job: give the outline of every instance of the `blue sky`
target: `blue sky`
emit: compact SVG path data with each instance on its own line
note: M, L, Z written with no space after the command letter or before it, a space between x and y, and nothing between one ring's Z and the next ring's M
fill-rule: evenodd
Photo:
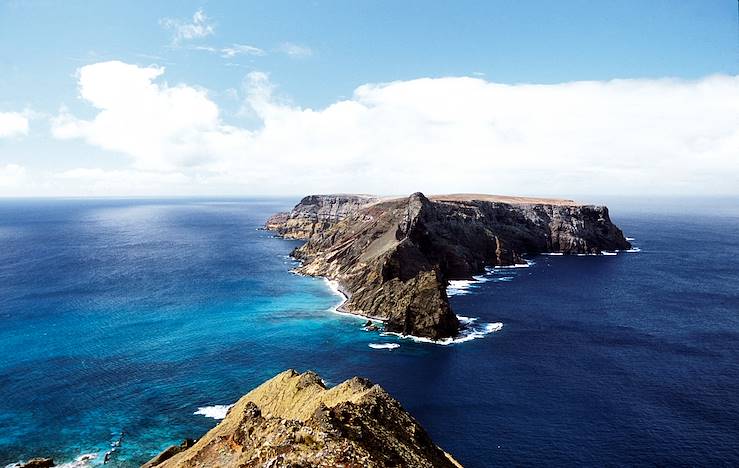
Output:
M301 111L324 110L337 103L357 101L355 90L365 84L414 81L423 78L468 77L494 84L560 84L587 81L605 84L614 79L636 79L644 89L669 78L695 83L716 75L732 79L739 73L739 38L736 0L564 1L529 1L431 2L409 1L132 2L0 1L0 113L22 114L29 126L0 139L0 168L6 167L5 179L0 174L0 195L77 194L71 181L54 175L74 170L125 171L127 176L143 175L146 180L156 179L156 174L177 174L202 181L232 171L222 162L146 165L138 151L100 141L100 134L72 132L60 138L53 121L64 112L81 122L93 120L98 112L91 100L80 96L79 69L116 60L138 68L159 67L164 71L151 81L161 88L181 85L203 91L218 110L217 120L208 124L228 133L237 128L252 133L268 125L249 97L259 76L262 88L269 88L270 104ZM242 188L234 181L198 185L194 192L240 194L280 192L284 187L268 186L270 177L264 172ZM363 146L363 158L352 159L342 170L359 172L377 157ZM525 192L559 192L572 185L572 172L552 187L525 186ZM456 92L467 93L441 80L413 105L424 102L451 86ZM265 144L243 146L244 158L270 158L257 152ZM513 174L505 180L489 180L491 187L517 187ZM465 186L435 182L428 189L461 189ZM105 191L104 183L90 193L127 194L119 188ZM719 146L733 145L728 129L715 138L723 138ZM331 159L320 172L330 172L344 163ZM388 192L395 188L372 182L366 188ZM471 176L469 185L481 190L487 182ZM663 191L678 193L687 181L682 180ZM130 194L145 194L152 188L144 184ZM12 184L20 167L25 183ZM179 194L183 187L173 184L167 193ZM700 109L713 109L714 103L705 102ZM348 188L330 183L326 190ZM725 85L733 93L736 79ZM305 191L323 187L304 184ZM586 187L582 192L591 193L598 187ZM227 143L238 154L237 143ZM446 148L456 149L450 139ZM733 108L719 110L730 115ZM381 106L374 101L364 106Z
M73 100L76 91L69 78L80 65L113 59L142 64L166 64L170 80L198 83L213 90L225 90L238 84L247 70L267 70L288 94L305 106L320 107L349 94L362 83L442 76L464 76L482 72L493 81L546 83L617 78L676 77L696 78L715 73L737 74L739 63L736 1L732 0L508 1L447 2L407 1L132 2L28 1L3 2L0 12L0 58L3 69L0 93L4 105L52 105ZM160 18L188 18L202 8L215 26L215 34L192 42L224 47L234 43L254 45L270 52L286 41L307 46L314 52L310 59L292 60L280 53L259 57L241 57L229 61L184 47L171 48L171 32L159 26Z

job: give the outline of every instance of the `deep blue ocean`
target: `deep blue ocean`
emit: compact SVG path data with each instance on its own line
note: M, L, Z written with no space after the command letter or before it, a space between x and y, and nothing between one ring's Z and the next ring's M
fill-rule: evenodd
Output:
M111 466L135 466L184 437L198 437L218 422L195 412L198 408L229 404L266 379L287 368L318 371L331 385L358 374L383 385L423 424L438 444L469 467L517 465L580 466L661 465L739 466L739 204L685 204L638 206L628 200L610 203L612 218L643 251L602 257L531 257L531 267L496 271L451 300L456 313L487 323L502 322L503 328L480 339L448 346L420 343L361 331L362 321L330 312L339 300L323 280L289 274L294 265L287 255L300 242L277 239L258 228L271 213L291 207L295 200L10 200L0 201L0 466L34 456L51 456L58 461L71 461L83 454L98 453L97 464L124 432L121 444L111 458ZM369 343L400 343L397 349L371 349Z

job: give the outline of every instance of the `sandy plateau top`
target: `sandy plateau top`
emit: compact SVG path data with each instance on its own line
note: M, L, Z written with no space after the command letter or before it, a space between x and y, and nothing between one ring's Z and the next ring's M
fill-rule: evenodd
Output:
M562 206L582 206L586 204L570 199L515 196L489 194L467 193L458 193L454 194L447 194L431 195L427 197L433 201L462 202L482 201L512 204L540 204ZM335 193L319 196L336 197L353 197L367 200L372 204L406 199L407 196L390 195L388 196L381 196L366 194Z
M582 206L585 204L569 199L514 196L487 194L460 193L458 194L448 194L432 195L428 197L431 201L452 202L463 202L482 201L513 204L540 204L562 206ZM408 197L388 196L378 197L376 203L405 199Z
M429 197L431 200L440 201L456 201L460 202L477 200L484 201L505 203L514 204L542 204L566 206L580 206L583 204L570 199L545 198L535 197L507 196L503 195L479 194L447 194L445 195L433 195Z

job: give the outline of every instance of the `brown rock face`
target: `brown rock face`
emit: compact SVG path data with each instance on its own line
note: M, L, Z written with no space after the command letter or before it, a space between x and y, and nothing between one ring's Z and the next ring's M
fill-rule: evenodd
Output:
M141 468L152 468L161 464L165 461L171 458L175 455L193 446L195 442L191 439L186 439L179 445L173 445L168 447L156 456L146 463L141 466Z
M288 238L308 239L306 243L292 253L304 263L297 271L304 274L324 276L337 282L348 298L343 307L348 311L385 321L385 330L435 339L453 337L458 333L459 323L449 306L446 289L449 280L466 279L483 272L486 266L509 265L523 262L522 255L549 252L561 252L565 254L590 253L631 248L622 233L611 221L606 207L577 204L570 200L532 199L483 195L452 195L427 198L420 192L406 198L386 199L364 196L313 196L304 198L290 213L271 218L266 227Z
M48 468L56 466L54 462L51 458L33 458L19 465L18 464L18 468Z
M436 446L420 425L388 394L380 387L364 379L354 378L328 390L316 373L308 372L301 374L289 369L266 382L240 399L231 409L224 420L190 448L165 458L150 466L165 467L336 467L460 467L452 457Z
M339 194L335 195L310 195L303 198L296 208L289 213L278 213L269 218L265 224L266 229L275 231L285 238L292 239L306 239L315 233L326 229L368 203L376 202L376 197L365 195L358 195Z

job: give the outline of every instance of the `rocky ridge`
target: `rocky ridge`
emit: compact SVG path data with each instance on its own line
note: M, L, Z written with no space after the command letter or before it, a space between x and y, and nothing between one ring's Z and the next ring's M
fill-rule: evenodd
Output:
M377 197L365 195L336 194L338 195L310 195L303 198L299 204L300 208L287 213L279 213L269 218L265 225L266 229L276 232L283 237L289 239L307 239L316 233L327 229L334 224L364 206L377 201Z
M229 411L224 420L190 447L177 451L170 448L143 466L148 468L199 467L206 466L237 467L387 467L391 466L416 467L457 467L461 466L448 454L435 445L423 428L401 405L379 386L357 376L329 389L316 373L310 372L300 374L291 369L279 374L242 397Z
M264 226L287 238L308 240L293 252L293 256L303 262L297 271L303 274L321 276L336 281L348 300L341 306L348 311L383 321L386 331L438 340L456 336L459 331L459 322L449 305L446 288L450 280L467 279L483 272L486 266L506 266L524 262L523 255L550 252L566 254L599 254L603 251L624 250L632 248L619 228L612 224L606 206L583 205L570 200L529 198L463 194L427 197L419 192L405 198L382 198L363 195L313 195L305 198L288 213L281 213L270 218Z

